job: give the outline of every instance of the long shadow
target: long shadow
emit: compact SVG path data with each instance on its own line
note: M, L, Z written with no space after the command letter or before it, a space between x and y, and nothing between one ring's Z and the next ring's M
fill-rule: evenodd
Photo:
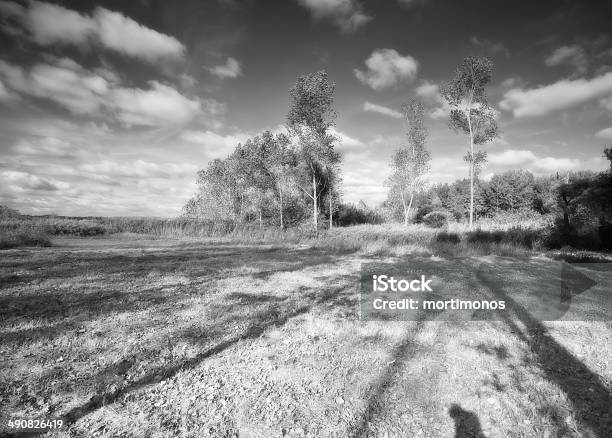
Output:
M312 257L332 257L318 250L298 250L283 248L255 248L233 247L218 248L208 245L197 247L174 247L144 252L132 251L127 254L91 251L62 254L61 258L52 256L42 260L23 259L15 263L1 263L0 268L0 289L33 281L41 278L66 279L80 276L87 272L106 275L121 274L127 277L145 274L152 271L163 273L173 272L180 268L187 262L197 262L201 265L190 274L199 276L210 275L219 270L255 261L276 264L290 263L294 260L299 261ZM11 272L4 274L4 270L14 271L21 269L28 270L19 276Z
M454 437L457 438L487 438L486 437L481 428L477 415L470 411L464 410L460 405L454 404L449 408L449 416L454 420L455 433Z
M476 276L479 281L493 292L498 298L505 300L508 306L518 318L526 327L525 334L508 315L503 315L504 321L515 334L528 346L543 370L548 380L556 384L566 393L572 404L579 422L593 431L598 437L605 438L612 436L612 396L600 380L599 376L593 372L556 341L541 322L533 318L527 310L514 300L496 283L495 278L488 278L482 271L478 270Z
M179 297L201 293L200 288L204 283L218 278L221 271L246 265L265 268L269 265L290 265L280 269L283 273L332 262L333 256L316 251L295 251L283 249L247 249L253 253L233 251L211 251L207 254L191 249L184 253L180 248L172 252L148 255L144 257L118 256L107 256L73 254L69 262L55 263L48 259L44 271L35 271L26 259L18 267L31 269L26 275L21 275L9 286L16 286L35 279L75 279L74 286L67 290L49 290L25 292L21 289L9 290L0 295L0 320L7 322L43 318L51 322L58 320L65 324L70 315L88 314L93 318L116 312L123 312L176 301ZM195 282L187 286L181 286L170 293L164 290L165 286L126 290L110 289L103 283L121 281L114 277L119 273L124 278L145 280L150 272L165 274L181 274ZM90 282L82 277L90 272L97 277ZM43 335L45 331L30 331L30 335ZM270 276L275 270L267 270L262 277ZM13 333L8 337L17 339L20 333ZM61 330L50 330L57 335L61 334ZM185 270L185 262L191 265ZM4 282L3 288L10 285Z
M204 256L201 252L190 249L185 255L179 248L142 258L111 257L111 264L107 266L108 257L88 253L70 255L74 260L84 264L65 263L66 257L62 254L62 263L55 264L53 259L37 263L50 267L32 275L38 279L75 277L76 284L72 289L46 291L41 294L35 291L23 296L24 287L6 290L0 296L1 327L8 327L17 320L21 323L42 318L48 321L47 327L0 332L0 346L4 346L58 337L76 329L107 314L153 308L157 311L176 311L176 304L194 294L205 294L202 289L207 281L220 278L222 272L244 266L257 269L265 269L272 265L282 266L282 272L298 271L310 267L332 264L337 258L318 250L295 250L278 248L273 251L241 248L242 252L225 250ZM196 324L170 334L173 341L201 345L200 352L197 356L161 364L163 358L156 359L143 377L127 382L120 376L140 359L137 353L94 373L88 371L79 376L79 381L87 382L97 395L81 406L67 413L73 421L123 395L154 382L161 376L170 376L183 369L195 366L203 360L222 351L240 340L259 336L267 327L284 324L289 318L306 312L317 304L335 302L342 305L352 302L337 287L324 290L301 289L286 298L270 295L257 298L239 293L223 295L222 300L228 299L225 314L221 308L220 329L216 330L217 317L206 329ZM197 277L197 285L182 286L165 291L162 285L139 290L137 285L124 291L105 289L105 279L123 282L112 275L121 274L128 278L137 273L145 276L151 271ZM98 272L95 285L91 287L81 276ZM143 347L158 355L158 338ZM31 269L31 261L21 260L17 269ZM247 315L232 319L236 310L248 308ZM107 390L108 384L117 382L121 386L113 390ZM75 389L67 386L65 392L66 396ZM185 261L196 266L185 269ZM233 330L237 322L241 327L239 332ZM21 382L29 385L37 379ZM55 349L50 342L48 351ZM203 270L207 276L202 280ZM217 299L209 303L214 306ZM289 264L292 269L285 269Z
M271 304L265 311L257 312L256 317L250 321L248 326L243 332L230 337L204 350L196 356L167 367L159 367L149 371L146 375L139 379L114 391L94 396L86 403L71 410L64 415L68 424L72 424L84 416L107 404L112 403L121 397L136 390L155 383L162 379L169 378L180 372L196 367L204 360L225 350L239 341L258 337L270 327L279 327L285 324L289 319L308 312L316 306L339 299L349 287L342 285L328 290L320 295L315 292L302 294L302 289L295 296L305 296L312 300L308 305L299 305L295 302L288 304L285 309L279 308L278 299L273 299ZM177 339L188 338L193 338L194 334L187 330L176 335Z
M417 322L416 332L409 331L400 344L395 347L392 353L392 362L378 379L374 385L375 388L368 399L366 404L366 408L358 423L351 428L350 435L355 438L368 436L368 424L384 409L383 402L384 396L388 389L394 382L396 377L416 351L417 346L413 339L415 334L422 328L423 321Z

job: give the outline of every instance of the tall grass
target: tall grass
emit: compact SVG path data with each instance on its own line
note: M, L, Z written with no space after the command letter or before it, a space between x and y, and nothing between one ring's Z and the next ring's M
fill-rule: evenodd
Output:
M0 229L0 249L7 249L25 246L51 246L51 240L49 235L44 228L35 224L21 224L20 226L7 229Z
M399 255L416 254L449 257L491 255L522 255L549 248L551 232L550 218L520 213L511 215L507 214L479 221L475 230L469 230L466 223L450 223L438 230L422 224L413 224L406 226L399 224L359 225L315 230L308 224L287 229L275 227L260 227L257 223L237 224L230 220L220 221L211 221L180 218L176 219L113 217L90 217L86 218L47 216L22 216L0 220L3 247L12 247L26 245L49 245L49 236L96 236L113 234L121 239L124 233L142 236L173 238L212 238L218 241L241 243L297 244L317 249L339 252L359 252L372 255Z

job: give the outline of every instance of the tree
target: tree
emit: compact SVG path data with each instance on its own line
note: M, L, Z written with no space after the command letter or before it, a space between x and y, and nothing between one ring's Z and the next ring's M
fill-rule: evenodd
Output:
M391 188L390 193L391 198L398 197L402 207L404 223L407 226L415 195L423 190L425 186L425 177L430 168L431 154L425 147L428 132L424 125L424 108L422 103L416 99L402 106L407 128L408 143L397 148L391 163L393 172L388 182Z
M239 220L242 209L242 189L232 170L229 160L216 159L211 161L206 169L198 171L197 178L198 191L194 198L188 201L184 209L184 215L191 217L204 218L214 220L221 220L231 218L234 220Z
M474 180L480 164L484 162L487 154L481 153L475 153L475 145L480 145L490 141L498 135L498 129L494 110L489 106L484 88L491 81L493 66L492 61L485 57L466 57L456 70L454 78L441 87L441 94L451 107L449 125L454 129L466 133L469 138L469 149L466 159L469 164L470 194L469 227L473 228L474 210Z
M332 179L329 171L334 169L340 158L339 154L334 150L335 137L329 133L329 129L334 125L335 113L333 109L333 95L335 88L335 84L329 80L326 71L320 71L299 77L295 85L289 90L292 100L287 117L289 130L297 139L297 154L302 178L298 178L298 184L300 188L312 201L314 226L317 227L320 196L326 187L330 188ZM306 179L310 188L306 188Z
M284 194L290 189L292 169L296 167L295 156L289 146L289 138L283 134L274 135L269 131L265 131L261 135L247 141L239 151L242 172L247 178L250 191L250 197L254 200L253 204L258 212L261 226L262 211L269 202L271 197L276 199L278 205L280 228L284 227L283 213L284 207Z
M504 173L493 175L489 182L485 185L483 196L485 209L489 212L494 212L512 210L516 210L533 209L535 205L535 179L532 173L526 170L511 170Z

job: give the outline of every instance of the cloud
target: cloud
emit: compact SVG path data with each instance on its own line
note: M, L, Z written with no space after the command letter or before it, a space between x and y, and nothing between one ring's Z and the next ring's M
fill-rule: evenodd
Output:
M228 154L240 143L244 143L251 137L245 133L240 133L229 135L221 135L209 130L203 131L188 130L181 134L181 139L188 142L204 146L209 155L219 156L220 157Z
M488 155L488 163L494 166L509 168L520 168L527 169L538 174L549 174L558 171L566 171L576 169L580 166L580 160L572 158L539 157L529 150L517 150L509 149L500 153Z
M127 88L118 88L111 91L108 96L107 106L115 112L117 118L126 125L144 125L148 126L171 125L179 125L188 123L201 113L201 102L194 100L190 100L171 87L155 81L149 81L150 89L146 90Z
M508 90L499 104L502 109L512 111L515 117L524 117L545 115L555 111L566 109L612 94L612 71L603 75L590 79L561 80L553 84L526 90L519 88Z
M507 78L501 82L501 86L504 88L515 88L521 86L522 82L521 78L517 77L509 77Z
M36 97L51 99L63 107L76 114L90 114L99 110L102 98L109 90L110 84L104 77L86 70L70 59L64 58L55 61L51 64L41 63L34 65L28 73L21 68L0 60L0 74L8 86L18 92Z
M366 14L361 5L357 0L297 0L301 5L309 10L315 19L328 19L335 23L342 32L347 33L353 32L370 21L373 17Z
M344 152L349 150L353 150L364 147L366 145L362 141L351 136L344 132L340 131L333 127L329 132L336 137L338 141L336 148L339 152Z
M375 112L394 118L402 118L402 113L398 111L388 107L372 103L366 101L363 105L363 109L366 111Z
M12 148L15 153L23 155L39 156L44 157L73 158L77 155L77 150L73 145L63 140L53 137L44 137L33 140L20 140Z
M199 116L213 118L223 112L223 106L215 101L209 100L201 101L187 98L171 87L156 81L149 81L149 89L127 88L116 82L116 75L112 72L101 70L89 71L68 57L34 65L29 71L0 60L0 78L4 80L9 87L22 94L51 100L74 114L83 115L101 115L104 111L126 125L164 126L185 124Z
M551 67L566 65L572 66L577 74L581 75L587 72L589 64L587 55L584 49L577 45L573 45L569 46L563 46L558 48L544 60L545 65Z
M498 54L502 54L507 57L511 56L509 50L501 43L495 43L485 38L479 38L475 36L470 37L470 42L473 47L487 54L491 54L493 55Z
M19 192L27 190L46 191L44 192L52 191L56 191L62 188L67 188L67 183L60 183L25 172L10 170L0 172L0 181L2 181L2 186L8 187L13 190Z
M148 178L156 178L173 177L178 175L193 174L197 170L197 166L193 164L187 164L165 163L161 164L140 160L136 160L132 162L117 162L109 160L103 160L97 163L84 164L79 167L81 170L98 175L103 175L111 177Z
M378 49L373 52L365 62L368 69L365 71L354 69L355 76L363 83L376 90L386 88L394 85L402 81L412 81L416 77L418 69L418 61L409 55L401 56L395 49Z
M612 140L612 127L608 127L610 128L606 128L599 131L595 134L596 137L608 140Z
M19 97L15 94L11 92L7 89L2 81L0 81L0 102L9 102L15 100L17 100Z
M609 97L601 99L599 102L600 106L610 112L612 112L612 96L609 96Z
M83 48L89 48L93 46L99 46L127 56L153 63L163 59L178 59L183 57L186 47L175 38L144 26L120 13L111 11L101 7L97 7L91 16L54 4L37 1L30 1L27 9L12 2L1 2L0 13L18 21L27 32L31 40L40 45L47 46L55 44L73 45Z
M241 65L235 58L229 57L224 65L219 65L208 69L211 73L221 78L235 78L242 74Z
M424 103L432 108L429 112L429 116L435 119L441 119L449 116L451 108L447 101L442 96L439 91L439 86L428 81L423 81L415 90L416 95L423 99Z

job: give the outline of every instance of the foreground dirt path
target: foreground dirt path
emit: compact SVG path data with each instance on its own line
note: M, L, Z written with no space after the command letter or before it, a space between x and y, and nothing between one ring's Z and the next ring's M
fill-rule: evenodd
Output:
M74 422L69 430L49 436L238 436L242 437L455 436L610 436L610 367L611 323L539 322L530 320L528 314L497 322L423 321L419 322L367 322L359 320L357 282L361 263L370 260L354 255L329 254L311 249L169 241L74 240L54 249L8 251L0 263L2 324L0 334L2 411L27 415L66 415ZM474 272L470 286L492 296L505 293L503 283L495 290Z

